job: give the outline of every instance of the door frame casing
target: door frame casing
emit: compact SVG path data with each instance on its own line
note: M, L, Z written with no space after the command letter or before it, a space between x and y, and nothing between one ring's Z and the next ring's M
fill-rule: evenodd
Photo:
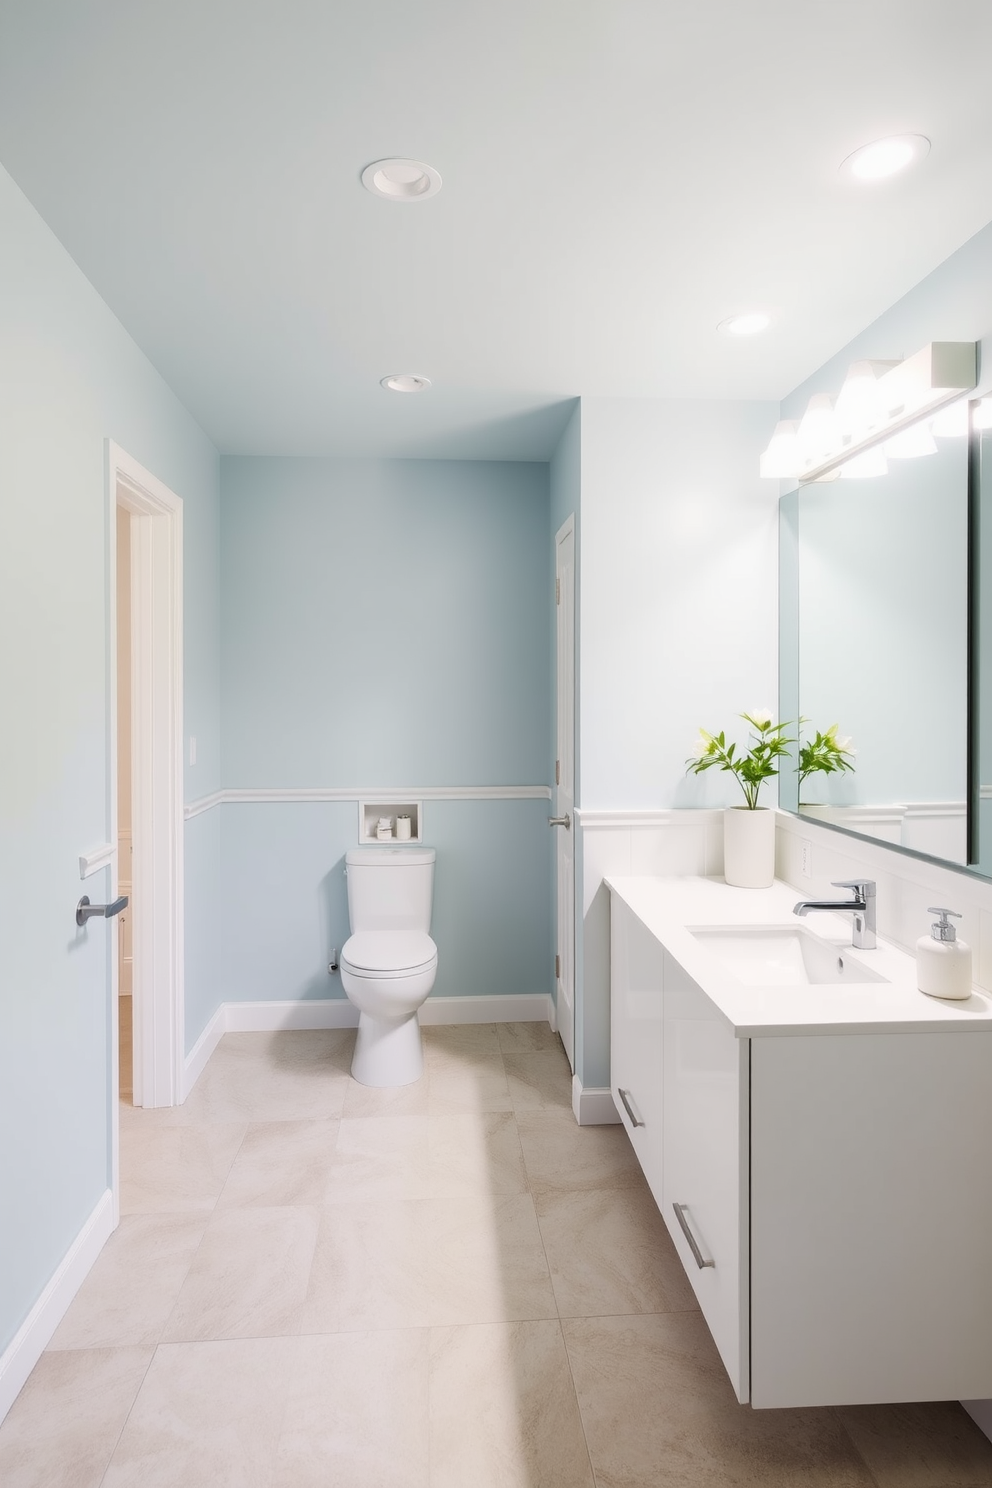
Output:
M571 984L571 1004L568 1010L558 1005L562 995L561 981L556 977L556 1023L573 1071L577 1064L577 1023L576 992L577 972L576 857L577 825L575 821L575 801L577 756L576 741L577 691L576 664L577 647L576 620L577 613L576 596L577 577L575 516L571 513L554 535L554 572L557 585L559 570L559 552L562 544L571 536L572 540L571 646L572 650L572 680L571 693L572 715L571 761L572 768L571 791L566 807L572 816L570 844L572 867L571 904L572 935L568 955ZM560 594L558 595L555 613L555 739L556 753L561 754L559 733L560 721L561 679L559 675L559 640L561 632ZM556 950L562 946L560 922L561 886L558 881L558 844L556 840L555 855ZM554 788L555 815L563 814L558 783ZM563 1033L563 1014L567 1025L567 1013L571 1018L571 1026Z
M116 533L118 505L131 515L132 879L138 913L132 918L134 973L134 1104L165 1107L178 1104L184 1047L183 780L183 506L180 498L110 439L106 443L109 550L110 670L109 770L110 842L117 843L117 571ZM113 987L113 1106L116 1119L118 1068L117 948L115 935ZM114 1120L114 1193L118 1193L117 1124ZM118 874L115 853L114 894Z

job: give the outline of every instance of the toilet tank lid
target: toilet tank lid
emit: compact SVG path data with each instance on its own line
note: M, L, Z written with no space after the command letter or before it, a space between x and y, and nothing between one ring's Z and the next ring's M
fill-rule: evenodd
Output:
M364 847L349 850L346 854L346 864L351 865L390 867L424 866L435 862L436 854L434 849L391 847Z

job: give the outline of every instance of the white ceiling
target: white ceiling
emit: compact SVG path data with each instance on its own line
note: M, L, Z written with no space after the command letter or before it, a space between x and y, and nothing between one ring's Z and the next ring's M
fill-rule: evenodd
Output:
M992 217L992 3L980 0L532 0L141 0L0 0L0 158L97 289L223 451L547 459L574 395L780 398ZM929 135L932 152L908 177L870 187L843 181L836 167L859 144L901 131ZM427 202L396 204L368 195L358 178L371 159L396 155L425 159L443 174L443 191ZM734 342L714 330L721 318L755 304L775 311L774 326L763 338ZM429 375L434 388L413 397L384 392L378 379L401 370Z

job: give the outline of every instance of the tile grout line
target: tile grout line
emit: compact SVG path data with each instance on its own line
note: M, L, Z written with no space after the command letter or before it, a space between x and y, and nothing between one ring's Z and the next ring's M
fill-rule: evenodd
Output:
M152 1351L149 1359L121 1425L107 1459L106 1465L100 1478L98 1488L102 1488L136 1403L156 1357L160 1345L156 1344Z

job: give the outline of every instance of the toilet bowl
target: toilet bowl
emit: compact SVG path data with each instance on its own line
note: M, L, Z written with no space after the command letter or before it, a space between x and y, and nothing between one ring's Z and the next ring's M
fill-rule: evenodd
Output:
M352 1077L366 1085L380 1087L401 1086L418 1080L424 1071L418 1011L435 983L438 950L429 935L435 853L430 849L355 849L346 855L351 935L343 947L339 961L343 990L359 1011L358 1033L352 1064Z

